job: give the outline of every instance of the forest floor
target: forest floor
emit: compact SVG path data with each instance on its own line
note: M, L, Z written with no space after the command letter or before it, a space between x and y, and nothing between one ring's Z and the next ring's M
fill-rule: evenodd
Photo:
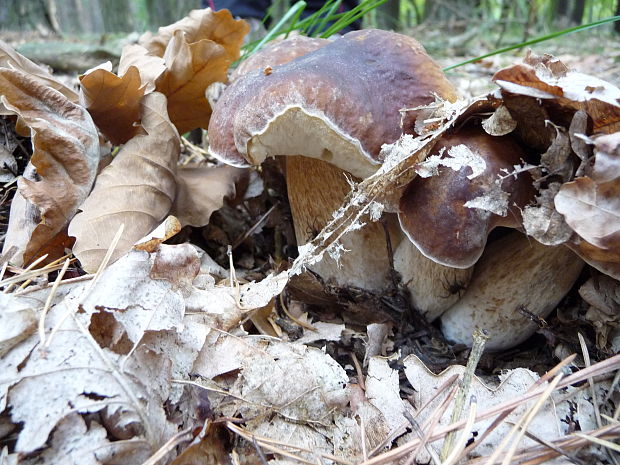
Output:
M164 419L164 406L170 408L166 395L175 398L175 407L185 415L189 405L196 414L198 429L215 411L217 427L225 431L196 432L192 444L196 457L204 455L204 450L196 450L208 443L209 451L216 455L230 452L232 438L245 437L246 442L235 440L233 449L243 457L244 452L255 463L267 463L262 449L269 451L269 458L278 457L280 446L289 447L290 443L304 443L310 437L320 443L323 452L333 446L333 452L375 463L370 458L399 435L401 444L416 444L409 463L416 459L421 463L434 457L434 452L428 448L419 427L423 423L438 427L434 422L443 415L437 400L430 393L447 393L455 379L454 374L463 375L465 365L472 356L471 350L463 345L449 346L439 333L438 325L421 322L420 315L406 315L407 305L398 294L387 298L371 296L351 290L330 290L323 297L334 300L326 312L313 298L305 301L304 292L311 291L316 283L303 281L292 284L283 294L248 317L240 317L230 328L198 334L198 330L190 330L181 337L181 327L188 329L195 314L176 315L173 303L166 301L163 306L170 314L168 320L155 321L162 326L154 329L149 326L141 327L136 321L145 316L129 304L126 309L130 317L111 324L112 318L100 309L98 300L107 301L112 293L126 304L137 295L148 303L148 293L157 293L162 280L152 279L151 273L163 271L152 269L145 272L136 261L135 250L118 262L122 264L103 277L104 289L86 290L80 301L81 311L74 326L67 330L71 337L66 340L57 335L58 351L73 350L71 341L79 339L83 345L89 348L88 333L93 333L92 340L96 339L94 355L87 354L90 359L79 363L93 363L100 345L105 346L111 361L128 370L131 390L145 389L151 400L162 401L153 408L156 414L149 410L141 413L151 418L157 434L149 438L154 445L161 446L153 437L168 439L175 427L171 421L175 412L167 411ZM535 387L533 383L556 365L559 360L567 360L571 353L579 353L567 374L574 372L571 384L553 400L563 404L557 411L548 405L541 410L541 415L526 432L535 438L527 443L532 452L539 438L546 438L549 433L558 441L577 430L600 430L602 425L596 397L603 399L609 415L612 393L617 390L617 379L612 381L609 376L597 385L591 381L588 388L583 379L576 379L579 370L587 370L591 364L609 359L620 350L620 338L617 334L618 318L594 320L585 317L590 305L580 295L580 288L594 276L601 274L588 270L584 271L571 290L547 321L541 320L538 332L521 345L498 353L484 353L478 362L476 373L481 379L470 380L472 393L479 398L482 406L504 405L524 394L526 388ZM264 183L258 190L265 189L256 197L245 196L235 204L225 205L212 215L208 226L200 228L186 228L170 243L177 244L190 241L206 250L213 260L209 265L222 280L214 287L206 286L209 292L222 288L229 292L233 280L250 294L252 290L247 283L253 281L268 283L272 273L279 273L292 263L297 253L290 224L287 229L279 224L290 217L282 174L274 162L266 165L261 170L262 181L257 182L255 177L246 182L250 185ZM120 51L119 45L137 39L135 34L110 42L103 38L98 41L71 40L66 42L43 36L26 38L22 35L0 31L0 39L14 46L35 61L50 66L55 77L68 87L78 87L78 75L106 60L117 61ZM575 35L562 39L563 44L545 43L536 45L533 50L540 54L550 53L561 59L569 68L603 79L616 86L620 85L620 48L617 43L596 34L583 36ZM496 71L521 61L525 55L525 49L486 58L447 72L448 76L464 97L481 96L498 88L491 80ZM474 47L474 37L464 33L449 40L447 46L441 45L443 32L421 28L411 31L412 36L427 38L426 44L429 52L442 66L447 67L482 54L493 47L492 41L478 41ZM55 444L46 443L47 436L36 432L35 426L40 423L35 406L22 415L27 428L19 430L17 417L9 419L7 413L0 415L0 420L19 432L7 434L12 447L26 436L41 446L63 449ZM98 422L105 422L109 440L138 436L126 423L116 423L113 415L95 409L88 423L88 434L100 434ZM162 260L159 265L173 269L179 286L191 274L179 264L185 259L194 266L194 252L178 249L180 255L158 256L152 260ZM356 411L356 419L350 424L351 416L338 413L343 399L325 399L324 392L336 392L347 382L353 387L346 392L352 409ZM487 447L478 449L481 455L489 455L499 448L501 438L510 436L511 423L501 424L501 435L491 436ZM98 391L93 387L88 402L96 403L117 396L130 404L137 401L129 396L125 399L126 392ZM63 404L55 414L60 426L68 419L80 428L87 428L83 422L74 418L79 408L68 414ZM189 161L204 156L202 149L185 144L180 160ZM312 457L311 451L302 448L290 449L294 452L288 459L299 463ZM47 323L62 325L61 305L53 304ZM191 391L191 400L180 385L204 382L205 390ZM420 417L411 418L412 405L416 407L432 405L436 410L427 409ZM162 382L157 374L170 368L170 363L183 374L173 373ZM347 438L351 430L369 437L369 444ZM171 351L171 361L157 359L155 347ZM25 360L23 364L38 363L43 367L52 362L44 355L39 359ZM29 452L33 461L40 450L18 443L16 447ZM524 407L526 399L517 415L510 417L510 421L517 421L531 411ZM96 332L100 324L102 328L114 328L118 333L104 335ZM577 413L585 412L583 425L571 424ZM616 438L620 435L616 410L615 422L609 421ZM54 302L71 297L71 290L60 291ZM617 337L600 343L602 327L606 328L605 336L614 333ZM146 289L144 296L139 289L126 285L133 280ZM30 154L25 149L19 161L21 170ZM581 459L570 457L575 463L588 463L587 450ZM384 321L377 323L373 319L380 319L374 313L377 308L385 315ZM8 197L4 197L3 209L5 222L8 214ZM185 463L181 457L174 460L175 464L193 463L191 454ZM86 381L93 386L98 386L99 380L92 375ZM24 146L27 139L12 133L13 138ZM283 445L264 437L287 438ZM500 379L502 384L489 389L482 380L495 384ZM471 430L469 442L474 442L479 432ZM607 454L598 450L595 455L601 462ZM191 290L197 295L207 296L205 289ZM227 247L230 243L236 248L232 259ZM87 392L85 387L78 386L76 391L80 396ZM149 350L140 350L139 340L149 345ZM78 279L84 270L70 268ZM160 388L173 377L176 385ZM82 327L79 318L89 322L88 331ZM143 364L135 363L124 364L132 356ZM236 267L239 273L239 281L231 274ZM316 412L330 412L326 417L313 415ZM62 442L58 426L54 438ZM333 460L331 455L321 452L323 459ZM305 387L310 384L320 386L314 391ZM35 388L24 395L27 403ZM373 433L382 440L371 443ZM242 417L246 422L242 428L237 425ZM283 258L278 250L287 252L290 256ZM570 394L577 399L565 403ZM201 268L201 276L206 283L206 274ZM217 300L214 293L210 293L207 298ZM206 343L193 346L197 341L193 337ZM450 424L445 415L441 424ZM50 433L54 424L50 424L45 434ZM365 449L372 444L376 447L374 451ZM86 449L85 445L78 444L72 447ZM269 357L269 364L262 358L266 353ZM235 310L244 307L237 301ZM74 429L67 437L77 436ZM50 274L50 282L58 274ZM506 408L506 413L518 413ZM343 459L340 464L352 463ZM193 361L194 371L189 370ZM39 328L45 335L45 327ZM305 404L298 405L301 398ZM537 450L538 458L543 453ZM210 440L201 442L206 436ZM174 324L169 322L178 317ZM191 305L188 297L187 308ZM41 321L45 324L45 314ZM21 386L16 385L16 393Z

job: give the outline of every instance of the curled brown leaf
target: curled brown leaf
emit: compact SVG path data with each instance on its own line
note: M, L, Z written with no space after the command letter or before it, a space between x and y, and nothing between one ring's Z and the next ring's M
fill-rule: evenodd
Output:
M49 251L45 248L54 243L62 254L65 236L64 229L92 188L99 160L99 140L96 128L87 111L82 107L71 102L65 95L18 70L0 69L0 101L9 111L19 116L20 123L28 128L32 136L33 154L23 176L18 181L18 191L12 203L9 227L4 245L5 251L15 245L19 252L13 259L18 263L27 263Z
M211 113L211 107L205 95L207 87L213 83L226 81L226 74L231 61L223 46L206 39L189 44L182 31L176 31L168 44L164 57L166 64L166 69L156 82L156 89L168 97L168 111L171 120L181 134L199 127L207 128Z
M605 273L620 279L620 133L598 137L595 142L595 160L591 169L583 176L563 185L555 198L555 208L565 216L567 224L578 234L579 238L574 248L589 263Z
M236 191L235 184L241 177L247 174L248 170L225 165L216 167L198 165L179 167L177 191L173 212L183 226L189 225L199 227L208 224L211 214L223 206L224 198L234 196Z
M155 228L169 212L175 196L176 182L176 166L180 149L180 139L175 127L171 124L166 111L166 97L159 93L145 95L141 104L142 125L146 131L147 135L137 135L126 144L111 163L102 171L91 194L81 207L82 212L75 217L69 226L69 235L76 237L74 252L86 270L93 271L97 269L120 226L124 223L124 233L112 257L113 261L131 249L133 244Z
M58 91L64 95L70 101L74 103L78 103L78 95L76 91L70 88L60 81L44 68L36 64L16 51L6 43L0 40L0 68L14 69L28 74L30 78L45 86L49 87Z
M160 28L156 34L148 32L140 37L139 44L146 48L153 55L163 57L166 49L176 31L182 31L188 43L192 43L207 39L223 46L230 60L233 61L239 58L241 45L245 36L249 31L249 26L244 20L234 20L229 10L222 10L215 12L208 8L200 10L192 10L188 16L173 24Z
M93 70L80 77L81 88L80 93L80 101L89 111L98 128L113 144L118 145L124 143L138 133L140 129L133 123L139 120L140 101L145 92L145 87L141 81L140 72L136 66L130 66L125 73L119 76L113 73L109 69L99 68Z

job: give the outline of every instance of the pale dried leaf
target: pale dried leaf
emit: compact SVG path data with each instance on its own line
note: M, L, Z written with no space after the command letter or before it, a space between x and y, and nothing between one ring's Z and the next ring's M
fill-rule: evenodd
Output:
M404 433L406 428L409 424L403 413L407 408L400 396L399 379L398 371L391 369L386 358L374 357L369 360L368 369L368 373L365 381L366 387L366 395L370 404L374 405L383 415L389 427L390 431L398 435Z
M315 330L304 328L302 337L294 341L299 344L307 344L318 341L340 341L342 334L345 329L345 325L318 321L310 324Z
M57 324L63 327L49 340L47 348L38 347L31 351L16 377L4 382L10 387L8 396L10 409L13 422L23 422L23 428L20 432L15 446L17 451L29 453L44 445L55 425L69 414L75 412L85 413L98 411L108 406L121 406L126 410L139 413L144 437L152 450L177 431L167 420L162 405L167 396L169 374L162 363L162 358L157 358L138 349L126 365L125 375L115 375L112 370L117 370L119 356L108 351L100 352L96 349L94 340L78 330L73 319L64 317L68 308L60 305L51 309L46 320L46 333ZM30 345L33 338L37 343L38 337L34 336L17 346ZM82 315L82 325L87 324L87 315Z
M32 306L32 301L9 294L2 293L0 296L0 357L7 353L14 346L31 335L34 331L38 322L36 311Z
M210 40L205 39L192 43L188 42L182 31L177 31L169 42L164 55L166 70L158 77L155 89L168 97L168 112L171 120L181 134L199 127L207 128L212 109L206 97L206 90L213 82L225 82L227 78L227 71L231 61L224 47Z
M248 174L248 170L233 167L226 165L211 167L200 165L187 165L178 168L177 175L178 182L175 202L172 208L172 214L176 216L183 226L189 225L199 227L207 225L211 214L222 207L224 203L224 199L234 197L236 193L235 183L242 177Z
M495 214L501 216L506 216L508 211L510 196L510 194L502 190L500 182L496 182L488 189L486 194L483 195L470 200L464 203L464 207L477 209Z
M260 351L255 351L242 360L241 373L230 392L244 400L237 407L240 414L247 419L251 419L252 429L264 423L263 427L269 427L264 414L272 412L286 423L311 426L331 426L336 411L347 403L347 394L345 388L348 378L343 368L328 355L321 350L298 344L292 344L272 341Z
M136 44L129 44L123 47L118 67L118 76L123 76L128 73L129 69L132 67L138 68L142 84L145 88L145 93L152 92L155 88L155 80L163 73L166 68L163 58L158 56L152 55L147 49L140 45Z
M139 40L139 44L147 49L153 55L163 57L166 49L176 31L182 31L186 38L188 43L192 43L207 39L223 46L231 62L239 58L240 52L244 37L249 31L249 26L244 20L234 20L230 12L226 9L215 12L207 8L202 10L192 10L189 15L173 24L159 28L156 34L148 32L142 35Z
M439 166L445 166L455 171L459 171L464 167L470 167L472 173L467 176L468 179L473 179L477 177L486 170L486 163L483 158L466 145L461 144L451 147L448 151L448 155L444 157L442 154L429 157L424 161L416 165L416 173L422 177L425 178L439 174Z
M126 73L117 75L108 70L102 68L91 70L80 77L80 103L87 108L100 131L115 145L123 144L140 132L140 127L134 123L140 119L140 102L145 93L146 88L142 83L139 68L131 65Z
M56 90L61 93L70 101L74 103L78 103L78 95L76 91L68 87L45 69L33 62L16 51L5 42L0 41L0 68L6 68L20 71L26 74L32 79L42 85ZM0 105L0 113L5 114L2 105Z
M584 110L591 119L593 124L593 132L609 134L620 130L620 89L607 82L595 77L580 73L569 71L558 60L548 56L539 58L528 55L522 64L514 65L499 71L494 75L493 80L504 90L514 94L545 100L552 100L564 110Z
M18 193L11 211L9 228L4 244L4 251L15 245L20 252L14 259L18 264L27 263L48 252L51 260L53 254L63 254L62 242L67 238L64 229L92 188L99 159L99 140L96 128L85 109L69 101L63 94L39 83L20 71L0 69L0 101L28 127L32 135L33 154L22 178L18 179Z
M550 183L548 187L542 190L536 198L536 205L529 205L525 207L522 214L523 218L523 226L526 233L534 238L539 242L546 245L554 246L562 244L569 240L573 233L571 228L567 225L562 215L554 208L554 199L561 186L561 183Z
M482 126L489 135L496 136L502 136L510 133L516 129L517 125L517 121L513 119L506 106L501 105L490 117L483 121Z
M213 379L221 375L239 370L242 366L244 360L250 357L257 352L261 352L267 344L267 340L259 337L248 338L234 337L219 331L212 331L207 337L206 341L195 362L193 370L197 374L207 379Z
M620 279L620 133L598 137L595 141L595 158L593 167L586 172L586 176L576 178L575 180L564 184L555 198L555 207L565 218L567 223L579 236L580 240L575 245L575 250L589 263L603 272Z
M89 422L88 427L83 419L78 413L72 413L60 420L51 436L50 446L43 451L37 459L31 462L48 464L59 463L69 465L101 465L110 455L110 443L107 439L107 432L98 422Z
M146 252L138 251L132 251L103 271L100 280L100 284L93 289L82 303L83 310L90 314L103 311L111 313L122 326L133 343L140 341L146 331L173 330L182 331L185 308L182 292L170 281L166 279L155 279L151 277L152 265Z
M549 441L569 432L572 425L577 424L584 430L596 429L594 411L589 392L569 387L568 393L574 394L568 397L566 392L553 393L553 401L547 401L528 426L528 431L534 435ZM536 373L524 368L518 368L499 375L500 385L495 387L490 386L475 375L469 389L469 395L476 398L478 412L482 412L496 405L517 399L540 378ZM436 389L456 373L461 378L465 371L465 366L453 365L436 376L415 356L408 356L404 361L406 376L414 389L413 404L421 407L436 393ZM525 403L518 407L490 433L488 437L471 452L469 458L490 455L509 431L512 426L533 403ZM423 428L431 413L445 398L445 394L437 397L423 410L416 413L416 419ZM473 433L478 436L490 425L494 417L476 422ZM445 425L451 422L450 418L454 407L452 403L441 418L439 425ZM524 447L535 444L531 439L524 438L520 445ZM608 386L597 383L597 388L603 395Z
M374 323L367 326L367 337L366 348L364 358L364 366L368 366L369 361L372 357L384 355L383 348L391 326L385 323Z
M174 200L176 185L175 171L180 148L180 141L178 133L167 117L165 97L158 93L153 93L144 97L142 104L142 124L146 131L147 135L139 135L130 140L99 176L92 193L80 208L82 212L77 215L69 226L69 234L77 238L73 251L87 271L96 271L121 224L125 225L124 232L112 257L113 262L130 249L134 243L156 227L169 212Z

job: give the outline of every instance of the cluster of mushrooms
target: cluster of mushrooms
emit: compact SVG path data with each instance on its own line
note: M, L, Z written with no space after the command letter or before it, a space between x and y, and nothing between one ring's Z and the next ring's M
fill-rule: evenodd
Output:
M232 82L215 105L209 127L210 153L221 161L240 167L260 164L268 157L285 156L288 194L298 245L305 244L327 223L350 191L350 179L365 179L381 166L381 145L395 142L404 133L415 135L416 110L401 114L401 108L417 108L439 99L455 101L457 91L417 41L407 36L380 30L353 31L336 40L295 37L272 44L243 63L232 75ZM507 349L527 339L538 328L520 309L544 318L555 308L579 276L584 262L567 248L542 245L522 233L521 209L536 195L527 171L506 179L501 188L510 195L510 208L505 216L463 206L467 201L484 194L501 174L527 158L527 152L515 135L491 136L476 121L452 129L435 146L430 154L445 156L450 148L464 145L485 160L484 172L473 178L470 166L456 170L442 167L436 175L427 178L415 177L403 194L398 213L384 213L394 254L393 262L411 296L412 305L430 321L441 318L442 331L449 341L470 345L474 328L485 329L490 337L486 347L491 350ZM337 262L327 255L311 270L335 285L381 292L391 287L386 228L375 221L344 236L342 246L350 251ZM515 229L501 234L487 244L489 233L498 226Z

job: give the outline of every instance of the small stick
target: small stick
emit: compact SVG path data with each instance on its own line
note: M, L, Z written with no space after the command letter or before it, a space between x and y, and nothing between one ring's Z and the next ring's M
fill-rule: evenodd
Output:
M483 352L486 341L489 337L483 332L477 329L473 332L473 343L459 392L456 398L454 408L450 419L450 423L454 423L460 419L463 409L464 404L469 392L476 368ZM440 456L444 463L451 452L455 432L450 432L445 438L443 447Z

